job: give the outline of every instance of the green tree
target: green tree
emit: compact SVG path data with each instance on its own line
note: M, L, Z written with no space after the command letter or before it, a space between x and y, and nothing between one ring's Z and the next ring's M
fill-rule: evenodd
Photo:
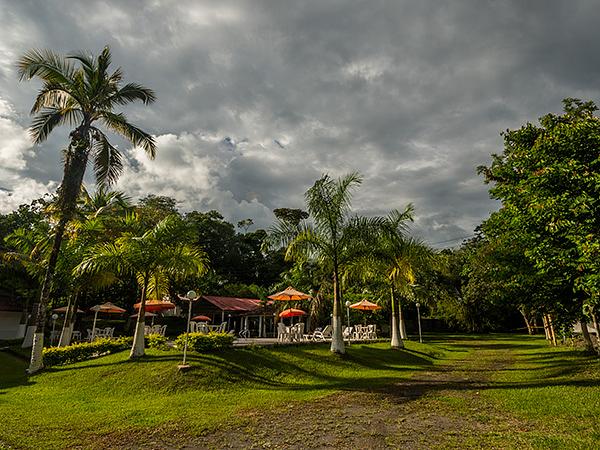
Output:
M560 281L572 291L568 302L576 306L575 310L567 306L565 310L578 311L572 320L581 320L585 325L584 305L597 305L600 293L599 276L600 246L598 234L600 227L600 176L599 171L600 119L594 116L597 107L591 102L585 102L575 99L565 99L563 115L549 114L541 118L539 127L529 123L517 130L509 130L504 135L504 151L502 155L494 155L491 166L478 169L484 174L486 182L493 182L494 186L490 190L491 196L503 202L503 218L510 222L512 230L519 233L520 240L525 246L525 254L540 272ZM588 348L593 346L585 328L584 335Z
M144 233L126 232L112 243L104 243L93 246L87 253L81 264L77 267L76 272L94 274L106 272L118 275L135 276L139 287L141 302L130 358L136 358L144 355L145 304L149 290L153 287L156 289L156 280L173 279L183 279L190 276L200 276L208 270L208 260L206 254L200 249L187 243L191 240L185 234L185 227L179 216L169 216ZM126 220L135 226L135 217L131 216Z
M29 132L35 144L42 143L57 126L67 124L75 127L69 135L70 141L63 155L63 177L58 193L58 205L60 216L54 232L54 239L41 291L39 305L36 309L36 330L28 372L33 373L42 368L42 352L45 320L54 272L65 228L74 214L88 160L92 156L96 179L100 185L109 184L117 179L122 169L121 153L111 143L98 124L130 141L133 145L140 146L153 158L156 149L153 137L144 131L128 122L124 114L115 112L115 107L137 101L147 104L155 100L154 91L135 83L122 84L123 72L119 67L110 74L111 54L107 46L96 59L86 54L62 56L48 50L42 51L32 50L23 55L17 63L20 80L40 79L43 84L35 100L31 112L34 116Z
M342 317L343 311L341 303L342 297L340 278L343 268L355 258L367 251L375 230L383 223L381 218L369 218L351 215L351 191L362 182L362 177L356 172L337 179L332 179L328 174L321 177L305 194L307 209L312 219L312 223L301 224L299 232L288 224L280 221L271 230L272 240L280 242L287 246L286 258L291 259L315 259L331 274L333 289L333 335L331 351L335 353L345 353L342 331Z

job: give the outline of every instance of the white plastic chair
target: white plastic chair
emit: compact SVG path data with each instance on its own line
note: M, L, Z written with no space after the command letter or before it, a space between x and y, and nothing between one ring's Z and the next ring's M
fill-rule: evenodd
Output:
M332 334L333 330L331 325L328 325L322 330L317 329L313 334L313 340L324 341L325 341L332 338Z

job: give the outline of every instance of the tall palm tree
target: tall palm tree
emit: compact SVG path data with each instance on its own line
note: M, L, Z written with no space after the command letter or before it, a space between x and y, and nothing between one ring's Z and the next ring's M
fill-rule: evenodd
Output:
M30 113L34 116L30 129L30 134L35 144L43 143L55 127L66 124L74 128L70 131L68 147L63 151L63 177L58 193L58 204L60 216L55 228L53 244L41 289L40 300L35 312L36 331L32 349L29 373L35 372L42 368L42 349L47 306L50 294L52 281L64 231L75 210L88 160L92 155L96 179L100 185L110 184L117 179L123 167L119 150L111 144L100 126L123 137L136 146L141 146L153 159L156 149L155 142L152 136L129 122L123 114L114 111L116 107L137 101L149 104L156 99L153 91L136 83L122 84L123 72L119 67L110 74L111 54L109 48L105 47L97 58L82 53L66 56L60 55L48 50L32 50L24 54L17 62L18 72L21 80L40 79L43 83Z
M331 274L333 287L333 335L331 351L335 353L345 353L342 331L342 315L340 275L344 266L368 250L370 239L381 224L381 217L369 218L351 215L351 191L362 182L362 177L357 173L352 173L335 180L328 175L322 176L305 194L305 198L312 223L302 224L298 232L279 222L271 231L274 238L287 246L286 257L290 259L301 258L308 258L316 260Z
M408 297L417 279L417 275L420 270L433 263L434 254L432 250L421 241L407 235L408 228L406 223L413 220L414 207L409 204L404 211L391 211L385 219L378 241L371 252L360 258L355 259L347 269L350 276L358 276L365 280L372 280L384 283L390 295L391 317L391 348L400 348L404 346L402 340L406 338L406 334L399 296Z
M168 216L152 228L142 234L129 232L124 234L112 243L102 243L91 248L81 263L75 270L79 273L88 273L92 274L106 272L123 275L135 275L140 290L141 304L139 309L137 323L130 358L136 358L144 355L144 341L145 305L149 289L155 280L167 277L173 280L202 275L208 271L208 259L206 253L200 249L186 243L182 231L182 223L180 218L176 216ZM133 222L136 216L129 216L128 221Z

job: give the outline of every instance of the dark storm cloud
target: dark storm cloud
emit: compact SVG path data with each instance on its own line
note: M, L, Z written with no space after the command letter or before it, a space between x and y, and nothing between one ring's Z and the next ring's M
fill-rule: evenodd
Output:
M595 1L339 1L130 1L124 2L0 1L2 36L0 43L0 99L13 106L6 126L17 134L28 122L26 115L35 91L35 83L17 84L12 62L21 53L30 47L48 47L64 53L80 48L96 51L109 43L116 63L123 66L128 77L156 89L159 101L150 108L132 107L126 109L132 120L159 136L161 156L154 164L135 151L127 152L132 163L118 186L134 196L156 193L175 196L185 208L219 208L231 219L251 217L263 227L272 221L271 208L285 206L302 207L303 193L323 171L338 175L356 169L366 177L356 196L355 206L360 212L379 214L413 201L417 210L414 232L434 242L467 235L496 206L474 169L489 162L491 153L502 151L501 131L561 108L560 100L568 95L597 101L600 72L598 9ZM57 149L64 144L64 132L32 153L22 148L7 176L29 180L33 191L61 178Z

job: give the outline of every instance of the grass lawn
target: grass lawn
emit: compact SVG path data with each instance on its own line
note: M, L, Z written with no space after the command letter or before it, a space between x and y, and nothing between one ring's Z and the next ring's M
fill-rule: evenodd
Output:
M44 448L59 448L93 442L94 436L117 431L153 429L163 426L171 427L178 432L196 434L236 421L236 413L252 408L263 408L289 402L320 397L339 390L357 389L363 390L385 385L400 377L408 378L415 371L429 368L444 355L437 347L410 342L407 352L392 352L385 343L351 346L346 357L331 356L326 344L297 347L238 349L212 355L191 354L189 359L194 369L184 374L177 372L176 365L181 359L181 353L152 350L141 361L129 362L125 352L67 366L52 368L27 379L23 374L25 363L7 354L0 353L0 416L4 420L0 430L0 443L19 448L38 448L43 441Z
M237 349L214 355L191 354L192 371L177 373L176 365L181 359L181 353L152 350L141 361L129 362L125 352L73 365L49 369L28 379L23 374L26 363L8 354L0 352L0 447L33 448L93 447L96 439L110 435L122 440L123 436L162 431L186 437L242 425L251 411L269 411L293 402L317 399L339 391L368 393L378 390L377 396L401 386L405 403L390 402L398 415L419 411L432 423L454 416L435 442L439 448L597 448L600 441L600 364L597 357L587 357L570 348L551 348L539 337L503 335L429 337L424 345L408 341L406 351L391 351L386 343L350 346L345 357L331 356L327 344L295 347ZM431 434L418 418L407 428L407 421L387 428L392 444L395 433ZM384 418L390 413L374 410Z

